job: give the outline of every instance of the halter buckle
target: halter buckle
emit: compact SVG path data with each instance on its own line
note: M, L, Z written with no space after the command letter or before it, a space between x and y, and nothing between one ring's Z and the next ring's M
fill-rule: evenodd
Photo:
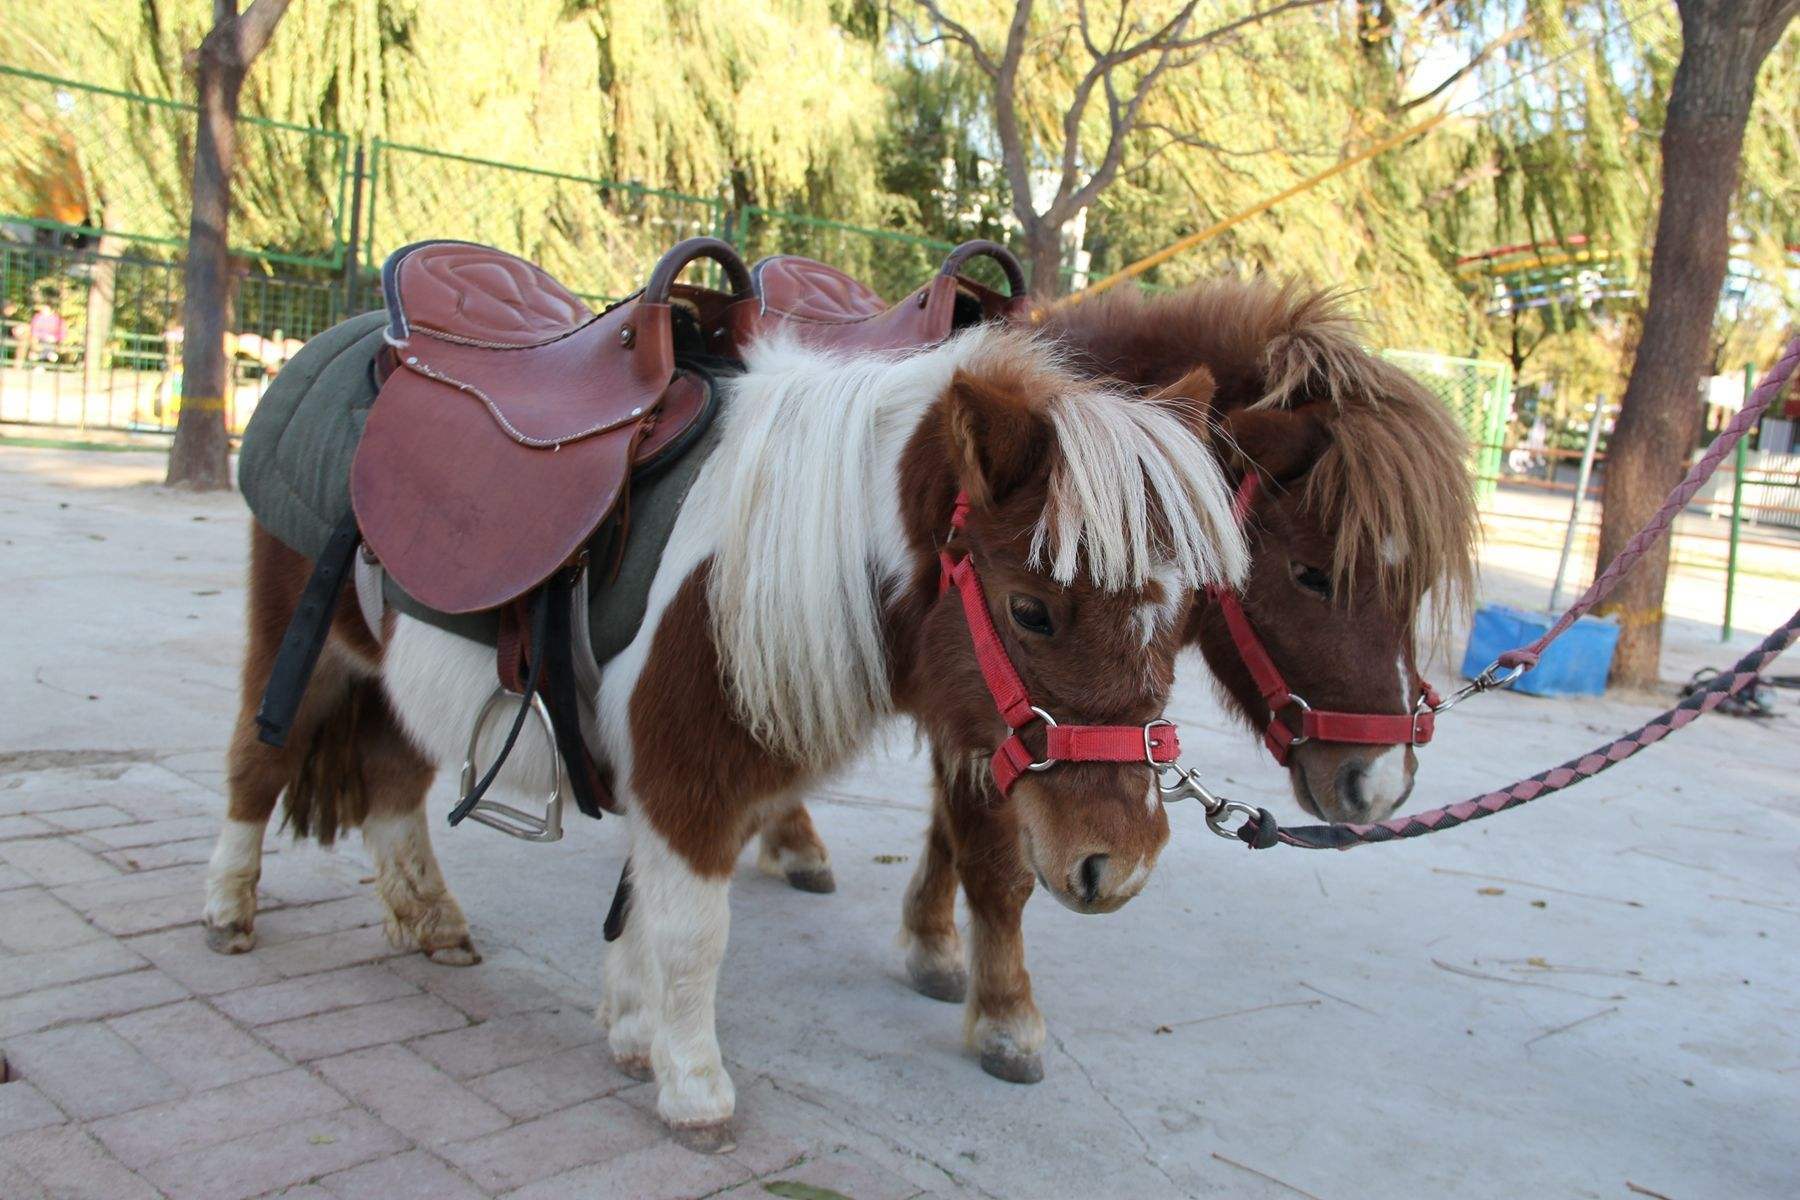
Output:
M1151 734L1152 730L1158 727L1176 728L1174 722L1162 718L1158 718L1146 723L1143 727L1143 741L1145 760L1152 770L1159 772L1172 764L1165 762L1159 762L1155 757Z
M1311 707L1303 698L1289 691L1281 704L1271 710L1271 720L1275 719L1275 714L1291 705L1296 707L1301 711L1300 731L1292 736L1287 744L1291 746L1303 744L1311 740L1304 732L1306 727L1305 716L1313 711Z
M1055 765L1058 760L1047 755L1042 761L1027 763L1024 769L1035 772L1042 772ZM1057 726L1058 722L1046 711L1036 706L1030 706L1032 712L1045 724L1046 728Z

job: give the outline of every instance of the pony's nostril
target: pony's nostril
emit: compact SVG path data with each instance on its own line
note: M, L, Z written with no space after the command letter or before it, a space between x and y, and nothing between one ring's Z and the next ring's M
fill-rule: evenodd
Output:
M1345 766L1339 776L1338 785L1341 800L1351 812L1360 812L1369 807L1369 801L1364 788L1368 769L1365 763L1352 761Z
M1091 903L1098 897L1102 878L1110 856L1104 854L1094 854L1083 859L1078 867L1077 874L1080 894L1084 900Z

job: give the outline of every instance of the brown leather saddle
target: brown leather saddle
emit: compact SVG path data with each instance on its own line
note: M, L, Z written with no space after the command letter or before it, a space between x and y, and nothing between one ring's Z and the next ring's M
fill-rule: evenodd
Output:
M352 516L317 563L258 715L266 741L284 739L357 545L414 601L444 614L499 612L499 687L472 733L455 822L467 816L533 841L560 837L560 794L565 779L589 816L614 807L604 777L581 742L580 685L597 682L597 668L576 652L590 578L588 549L605 524L623 544L633 478L683 454L714 416L717 395L702 361L740 361L749 343L780 328L811 344L860 353L932 346L967 325L1017 316L1025 306L1023 274L1015 257L994 242L973 241L955 249L935 277L894 305L832 266L795 256L768 257L749 270L729 244L709 237L678 244L658 261L643 290L599 314L538 266L498 249L457 241L425 241L394 252L381 269L388 319L381 383L350 469ZM476 780L473 748L506 695L518 703L506 750L533 713L557 746L562 769L542 818L482 798L507 750ZM969 260L985 256L998 262L1009 289L1004 295L963 275ZM677 282L684 269L704 259L720 268L725 290Z

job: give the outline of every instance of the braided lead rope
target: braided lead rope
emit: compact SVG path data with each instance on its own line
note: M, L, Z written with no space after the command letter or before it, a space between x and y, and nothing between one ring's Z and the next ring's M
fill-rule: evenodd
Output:
M1800 334L1791 339L1779 360L1769 370L1740 411L1666 499L1655 515L1628 543L1587 590L1544 635L1528 645L1501 653L1495 664L1500 667L1529 669L1535 666L1544 650L1588 611L1612 592L1620 580L1666 531L1739 440L1744 437L1787 384L1800 361Z
M1760 671L1786 650L1800 634L1800 610L1783 625L1768 635L1760 645L1711 681L1703 691L1692 694L1651 721L1619 739L1579 757L1498 790L1458 803L1373 824L1332 824L1294 827L1274 831L1274 841L1305 849L1347 849L1355 846L1415 837L1490 816L1560 790L1605 771L1688 724L1755 681Z

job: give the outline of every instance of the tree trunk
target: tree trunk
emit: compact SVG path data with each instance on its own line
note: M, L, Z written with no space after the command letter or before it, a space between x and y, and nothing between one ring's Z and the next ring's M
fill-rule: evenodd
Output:
M1686 469L1700 423L1699 379L1707 362L1714 317L1728 264L1731 207L1738 181L1740 156L1761 57L1754 4L1682 2L1683 50L1674 78L1662 140L1663 187L1651 265L1646 316L1616 428L1609 442L1598 563L1602 569L1652 515ZM1627 687L1653 688L1659 681L1664 595L1671 547L1665 538L1649 551L1599 611L1616 615L1622 627L1611 680Z
M166 482L206 491L230 488L228 431L225 426L230 367L223 343L230 323L228 246L231 174L236 154L235 120L245 71L232 54L235 20L217 24L202 44L198 56L199 109L194 169L192 211L184 275L184 324L182 397Z
M82 364L83 381L82 426L87 424L88 407L98 395L104 395L106 416L110 418L112 407L111 377L107 371L109 343L115 313L118 264L117 256L124 250L123 238L104 232L96 243L87 286ZM113 226L103 205L100 224L108 230Z
M1052 299L1062 294L1063 286L1061 271L1063 260L1062 229L1042 219L1026 227L1025 236L1026 262L1030 275L1030 292L1034 298L1042 300Z

